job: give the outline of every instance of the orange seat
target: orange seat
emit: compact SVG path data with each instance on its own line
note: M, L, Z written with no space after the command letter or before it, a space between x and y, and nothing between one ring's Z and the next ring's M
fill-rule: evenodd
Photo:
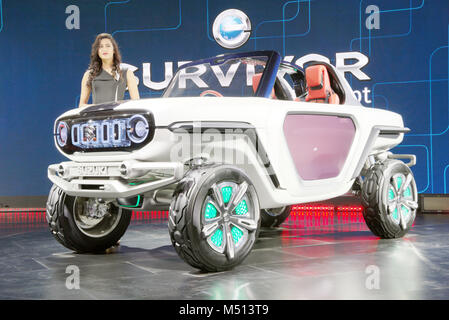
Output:
M307 87L308 94L306 98L306 102L324 103L335 104L339 104L340 100L338 95L332 90L329 75L327 69L324 65L314 65L306 68L305 72Z
M252 79L252 84L254 93L256 93L258 87L262 76L262 73L257 73L259 74L255 74ZM274 88L273 87L271 94L271 99L276 99Z

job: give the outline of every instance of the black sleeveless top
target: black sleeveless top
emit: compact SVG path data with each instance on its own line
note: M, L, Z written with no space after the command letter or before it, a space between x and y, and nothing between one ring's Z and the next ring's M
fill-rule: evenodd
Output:
M99 75L96 76L92 81L92 103L97 104L116 101L124 99L124 94L127 86L126 69L121 70L123 75L117 80L110 74L103 69L102 70Z

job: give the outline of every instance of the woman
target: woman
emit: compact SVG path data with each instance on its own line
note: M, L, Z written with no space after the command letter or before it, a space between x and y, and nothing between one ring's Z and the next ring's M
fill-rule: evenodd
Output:
M88 69L84 74L81 84L81 90L79 108L87 105L91 92L92 94L92 103L95 104L114 101L123 100L126 87L128 88L131 99L140 99L136 80L131 70L120 70L121 56L117 43L110 34L104 33L98 35L92 45L92 49L90 57L90 64Z

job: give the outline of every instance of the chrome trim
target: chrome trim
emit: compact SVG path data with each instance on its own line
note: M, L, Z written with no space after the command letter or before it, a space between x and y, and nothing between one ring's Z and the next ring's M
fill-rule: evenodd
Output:
M184 171L184 165L181 163L159 162L152 162L148 163L136 161L128 161L126 162L130 172L137 172L144 175L149 174L154 175L154 178L149 181L144 180L136 184L132 185L125 179L121 175L120 168L123 162L113 162L85 163L67 162L59 164L53 164L48 167L48 178L70 196L75 196L96 197L105 199L110 198L125 198L142 194L148 191L154 190L179 181L183 177ZM106 168L104 175L93 170L91 174L87 174L79 168L84 166L100 167ZM61 165L65 170L64 176L58 176L58 170Z
M416 165L416 156L411 154L389 154L388 157L390 159L407 159L410 161L406 163L405 163L408 167L412 167L412 166Z
M374 126L371 131L364 148L358 163L356 167L352 176L352 180L358 177L368 157L377 138L381 135L395 135L403 133L406 133L410 131L410 129L406 127L384 126ZM393 137L396 138L397 136Z
M227 129L255 129L255 127L250 124L245 122L219 121L196 121L198 122L190 121L183 122L175 122L169 125L168 129L173 132L180 131L178 130L189 132L187 133L199 132L203 132L210 129L222 130Z

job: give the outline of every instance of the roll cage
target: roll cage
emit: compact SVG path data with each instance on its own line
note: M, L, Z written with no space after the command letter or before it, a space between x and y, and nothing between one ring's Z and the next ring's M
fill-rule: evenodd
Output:
M231 63L235 61L243 61L248 64L251 64L251 59L263 59L263 62L259 61L259 64L264 64L264 68L257 88L252 96L257 97L273 98L281 100L291 100L304 101L307 94L307 85L304 70L310 66L320 64L325 66L329 74L332 89L337 93L340 98L340 104L343 104L345 100L345 92L333 67L325 62L317 61L310 62L306 64L304 69L291 62L281 60L279 53L275 51L252 51L254 52L224 54L209 58L191 62L181 66L165 90L162 97L167 97L176 96L173 94L176 85L182 81L187 69L194 67L198 69L203 68L196 76L199 80L204 73L205 65L211 68L216 68L227 63ZM222 96L219 92L212 90L204 90L203 93ZM177 96L198 96L198 94L192 94L187 92ZM245 76L255 75L247 71ZM206 84L204 89L208 88ZM228 71L229 76L230 68Z

